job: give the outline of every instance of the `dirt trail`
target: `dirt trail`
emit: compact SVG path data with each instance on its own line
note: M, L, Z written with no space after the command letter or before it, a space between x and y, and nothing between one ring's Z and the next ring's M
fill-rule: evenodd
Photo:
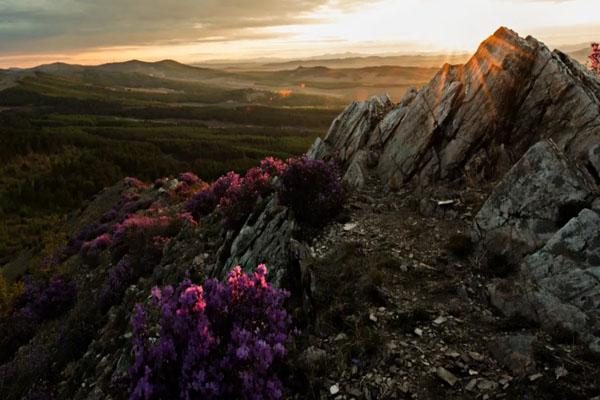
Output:
M325 378L316 380L320 398L353 399L496 399L591 399L600 394L600 362L587 358L585 347L552 338L525 321L508 320L500 316L489 304L485 287L496 273L505 274L511 271L506 268L487 264L475 254L465 235L469 230L472 218L485 198L485 193L474 191L455 192L448 189L440 189L435 193L385 193L378 182L370 182L365 190L354 193L350 200L350 213L346 222L331 225L313 242L312 249L317 260L331 258L330 248L339 253L340 243L357 242L357 259L366 266L375 258L387 257L395 262L387 262L381 282L381 299L369 304L355 320L359 324L369 326L377 336L369 354L352 358L350 362L340 361L339 356L353 338L342 332L310 338L312 357L335 358L328 361ZM510 337L508 343L497 338ZM344 268L341 264L329 268Z

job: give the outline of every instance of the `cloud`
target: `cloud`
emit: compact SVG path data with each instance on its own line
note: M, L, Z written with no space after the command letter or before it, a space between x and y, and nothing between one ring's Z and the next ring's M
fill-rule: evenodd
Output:
M352 7L366 0L341 1L337 0L263 0L259 1L237 0L18 0L0 0L0 52L19 52L66 51L85 48L132 45L153 45L196 42L205 42L220 37L232 40L255 37L264 38L266 32L260 32L262 28L286 25L306 24L320 22L306 15L320 8L330 6L342 8Z

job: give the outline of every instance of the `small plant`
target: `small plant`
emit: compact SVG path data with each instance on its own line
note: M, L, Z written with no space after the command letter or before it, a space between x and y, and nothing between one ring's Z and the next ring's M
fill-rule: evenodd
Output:
M146 189L149 187L143 182L135 177L125 177L124 180L125 185L131 188L137 189L140 190Z
M22 283L18 282L14 283L7 283L2 273L0 273L0 317L7 316L13 311L13 307L16 300L17 299L22 296L24 288Z
M286 162L268 157L261 161L260 166L249 169L243 177L233 171L223 175L208 188L200 191L187 203L186 207L196 220L213 212L217 207L223 218L223 223L227 229L236 229L240 227L254 208L257 199L272 190L273 179L283 173L287 167Z
M110 247L112 243L112 238L110 234L105 233L90 241L85 242L81 247L81 254L82 258L86 264L93 266L97 266L99 261L100 253Z
M447 244L447 248L450 253L458 258L462 258L466 257L472 253L474 249L474 244L472 239L470 235L463 233L458 233L449 237Z
M120 260L128 251L138 249L143 250L146 246L154 237L159 236L172 237L178 232L182 224L181 220L168 217L164 215L155 217L135 214L137 215L131 215L121 223L116 225L113 235L112 246L112 254L114 260Z
M260 169L265 172L273 176L280 176L284 172L287 167L287 165L284 161L276 159L272 157L267 157L261 161L260 165Z
M345 199L345 194L338 171L335 165L321 160L311 160L306 157L301 157L290 161L287 168L283 173L281 177L282 184L279 190L279 199L282 204L290 207L298 219L314 226L320 226L337 216L342 209Z
M600 44L594 41L591 45L591 51L588 57L590 60L590 67L591 71L595 73L596 75L600 76Z
M182 173L177 176L178 180L183 182L188 185L191 186L201 183L201 181L199 177L193 173L191 172L185 172L187 173Z
M135 275L133 268L131 257L126 255L114 266L109 271L108 276L100 292L99 301L99 305L101 309L108 309L112 305L117 303L124 294L128 286L133 282Z
M55 276L47 282L34 282L29 279L25 280L25 291L21 301L23 305L20 311L21 314L42 320L53 318L59 315L74 304L76 296L76 287L74 283L60 276Z
M271 188L271 175L257 166L247 171L243 178L231 184L228 189L219 201L219 211L224 217L223 222L224 226L229 229L237 229L243 224L254 208L259 197L265 195Z
M218 179L208 188L199 192L187 203L186 208L193 215L196 220L213 212L225 194L231 186L239 186L241 178L240 175L234 172L229 172Z
M134 363L130 369L131 386L130 399L191 399L195 398L212 399L280 399L283 395L283 387L275 372L275 365L288 354L285 345L291 334L290 317L282 306L289 293L272 287L266 282L267 268L261 264L252 276L245 275L238 266L232 271L224 284L216 280L207 280L203 286L193 284L187 279L176 288L152 289L151 306L146 309L137 304L132 318Z

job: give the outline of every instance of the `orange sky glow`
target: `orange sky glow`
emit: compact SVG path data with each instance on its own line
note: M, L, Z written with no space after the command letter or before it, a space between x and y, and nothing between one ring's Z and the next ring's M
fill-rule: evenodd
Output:
M138 59L153 61L167 58L189 63L218 59L285 58L299 58L331 53L383 54L425 52L470 52L500 26L507 26L523 35L534 35L554 47L579 44L600 39L600 14L593 12L599 0L571 0L555 1L533 0L340 0L266 1L246 2L242 1L184 0L177 2L157 0L107 0L95 26L95 19L86 20L95 10L89 1L63 0L0 0L0 64L0 68L31 66L58 61L71 63L92 64Z

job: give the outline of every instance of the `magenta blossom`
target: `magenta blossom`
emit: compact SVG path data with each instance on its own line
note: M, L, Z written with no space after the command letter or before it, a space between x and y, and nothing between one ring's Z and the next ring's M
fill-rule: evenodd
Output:
M289 293L272 287L266 280L267 268L261 264L252 276L246 275L238 266L233 270L225 284L213 279L205 282L203 286L193 284L188 280L183 281L176 290L169 286L161 290L157 288L152 289L152 300L149 309L136 305L132 319L133 333L132 343L135 359L130 371L131 384L130 399L225 399L257 399L274 400L281 399L284 393L283 386L276 373L276 367L287 355L286 344L292 333L290 317L282 305Z

